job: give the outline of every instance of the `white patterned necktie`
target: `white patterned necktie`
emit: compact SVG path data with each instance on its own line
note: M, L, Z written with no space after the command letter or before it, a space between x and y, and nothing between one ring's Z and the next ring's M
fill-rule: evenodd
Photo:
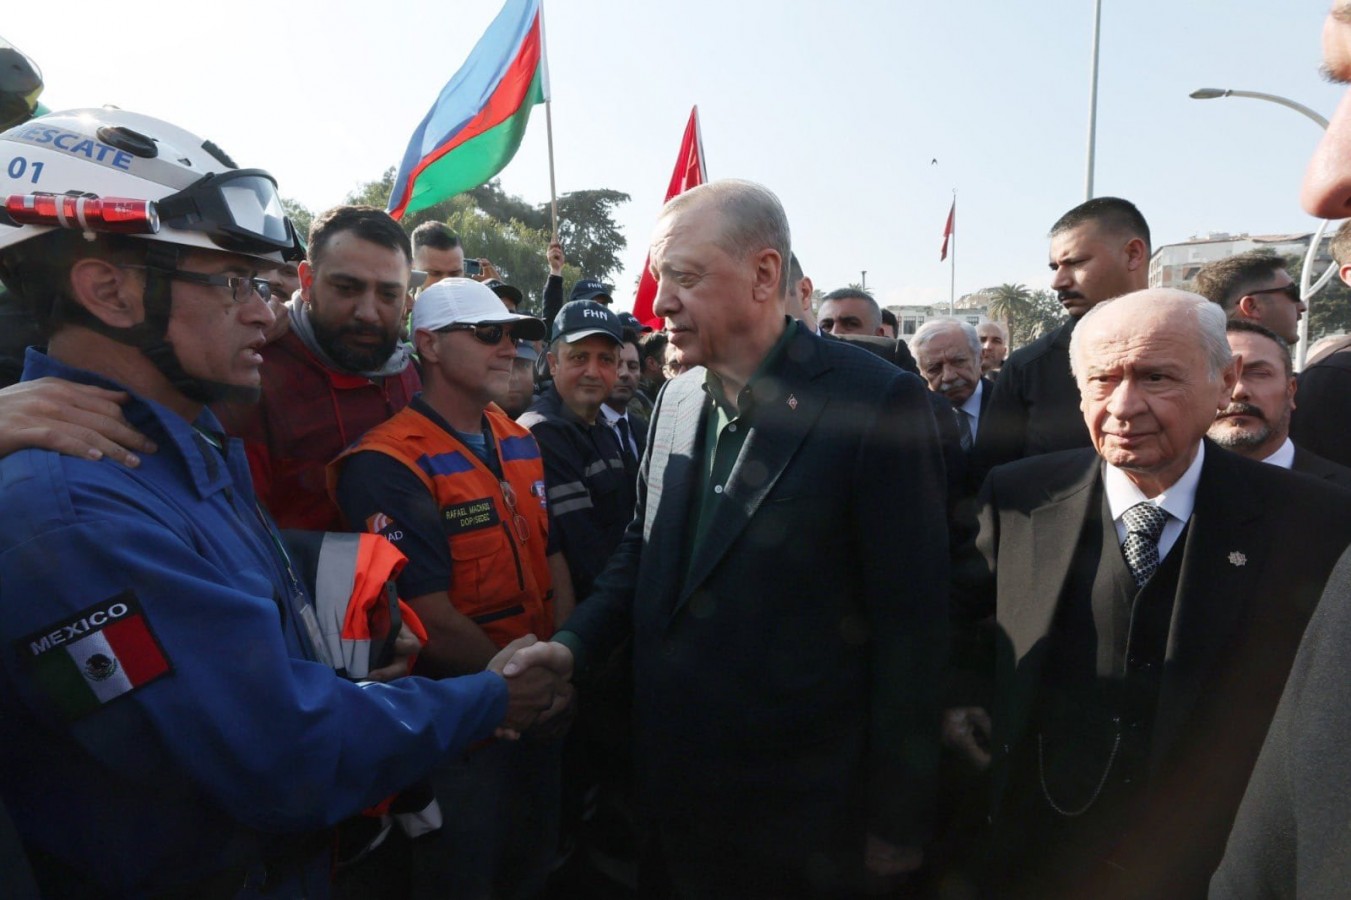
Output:
M1168 517L1168 513L1152 503L1142 502L1125 511L1122 517L1128 533L1121 549L1138 587L1143 586L1158 567L1160 561L1158 541Z

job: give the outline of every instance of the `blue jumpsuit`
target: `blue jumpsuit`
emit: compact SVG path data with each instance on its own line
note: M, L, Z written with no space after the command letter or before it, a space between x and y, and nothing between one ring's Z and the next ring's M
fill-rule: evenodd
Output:
M445 756L491 734L506 710L506 682L491 672L442 681L409 677L390 684L353 684L316 660L299 612L309 600L291 577L271 524L257 507L242 446L236 439L218 451L197 429L164 407L134 396L124 409L129 421L159 444L137 469L27 449L0 461L0 795L43 870L67 873L101 888L100 897L138 896L240 875L238 896L326 897L324 830L419 778ZM113 384L29 350L24 380L50 375L115 388ZM209 410L194 424L220 432Z

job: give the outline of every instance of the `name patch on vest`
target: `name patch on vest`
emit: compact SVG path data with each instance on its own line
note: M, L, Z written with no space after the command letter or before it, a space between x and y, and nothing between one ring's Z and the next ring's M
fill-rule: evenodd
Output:
M449 536L496 525L500 523L500 518L492 499L487 497L442 508L443 528Z

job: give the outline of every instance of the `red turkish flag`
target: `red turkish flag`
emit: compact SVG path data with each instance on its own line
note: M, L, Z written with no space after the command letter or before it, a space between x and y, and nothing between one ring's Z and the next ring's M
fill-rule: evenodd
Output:
M955 231L955 197L954 199L946 223L943 234L943 241L941 250L940 261L946 260L948 252L949 240Z
M666 201L691 188L707 182L707 177L696 105L692 110L682 140L679 153L665 199ZM654 315L653 308L657 285L650 271L650 258L646 258L634 303L633 314L639 321L656 329L664 329L664 320Z

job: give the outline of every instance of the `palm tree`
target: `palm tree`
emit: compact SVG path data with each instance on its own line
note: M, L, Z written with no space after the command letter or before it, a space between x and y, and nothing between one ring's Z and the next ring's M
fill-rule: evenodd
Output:
M1024 285L1004 283L990 290L991 300L988 306L988 317L1000 320L1011 326L1026 317L1031 308L1033 299L1032 291Z

